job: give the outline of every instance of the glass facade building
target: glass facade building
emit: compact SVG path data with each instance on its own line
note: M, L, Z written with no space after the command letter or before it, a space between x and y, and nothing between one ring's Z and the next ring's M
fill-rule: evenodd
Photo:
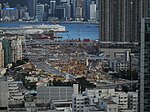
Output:
M37 0L27 0L27 6L30 18L31 17L35 17L36 13L36 10Z
M12 52L11 41L6 39L4 39L2 40L2 44L4 51L4 66L6 66L8 64L12 63Z
M145 18L147 19L142 19L141 22L141 41L140 45L141 43L140 50L140 73L139 82L140 86L139 95L139 112L149 112L150 110L150 18Z

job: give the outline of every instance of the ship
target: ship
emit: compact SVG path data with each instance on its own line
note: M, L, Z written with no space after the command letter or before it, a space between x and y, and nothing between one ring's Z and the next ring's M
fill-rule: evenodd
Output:
M58 24L54 25L49 25L41 24L43 25L38 25L28 26L24 26L23 29L26 29L27 32L31 33L34 32L32 33L37 33L50 32L66 32L66 30L65 26L62 26Z
M33 37L33 38L40 39L48 39L53 40L61 38L64 38L60 36L58 36L55 34L61 32L61 33L64 32L66 32L66 31L65 27L57 24L55 25L47 25L41 24L43 25L38 25L23 27L28 29L25 31Z
M66 30L65 26L62 26L58 24L54 25L47 25L44 24L40 25L32 25L26 26L12 27L1 27L0 30L2 32L12 34L41 34L46 31L47 32L66 32Z

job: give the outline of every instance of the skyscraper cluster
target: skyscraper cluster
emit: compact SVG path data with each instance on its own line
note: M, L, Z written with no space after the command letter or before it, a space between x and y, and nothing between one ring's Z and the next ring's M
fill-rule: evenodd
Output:
M139 86L139 112L149 112L150 104L150 56L149 58L150 52L150 9L150 0L101 0L99 4L100 6L100 40L103 41L108 42L108 41L113 43L116 42L126 42L130 43L135 42L139 42L140 44L140 59Z
M27 0L27 6L25 6L15 5L17 6L12 8L9 3L1 4L1 19L4 20L10 20L27 19L37 19L35 20L40 21L47 20L53 18L60 20L77 20L86 21L90 19L95 21L99 20L99 1L97 0L49 0L48 4L46 1L44 4L38 3L38 1L36 0Z
M0 40L0 68L3 68L9 66L7 65L14 63L12 62L17 62L18 60L22 60L22 43L21 39L17 37L18 38L12 39L13 40L7 39L5 38Z

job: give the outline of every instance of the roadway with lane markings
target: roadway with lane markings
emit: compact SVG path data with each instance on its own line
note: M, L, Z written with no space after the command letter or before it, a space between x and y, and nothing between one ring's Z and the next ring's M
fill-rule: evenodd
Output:
M65 79L68 75L69 79L75 79L77 78L73 75L66 73L60 71L52 67L46 63L44 62L32 62L34 66L35 65L39 68L44 70L45 71L49 73L58 75L59 76L63 76Z

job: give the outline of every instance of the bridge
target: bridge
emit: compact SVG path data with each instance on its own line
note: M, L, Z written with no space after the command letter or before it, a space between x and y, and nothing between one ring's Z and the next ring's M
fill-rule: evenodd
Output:
M104 84L97 84L96 87L97 88L110 87L115 87L121 85L125 85L134 84L138 84L138 80L133 80L135 81L123 81L114 83Z

